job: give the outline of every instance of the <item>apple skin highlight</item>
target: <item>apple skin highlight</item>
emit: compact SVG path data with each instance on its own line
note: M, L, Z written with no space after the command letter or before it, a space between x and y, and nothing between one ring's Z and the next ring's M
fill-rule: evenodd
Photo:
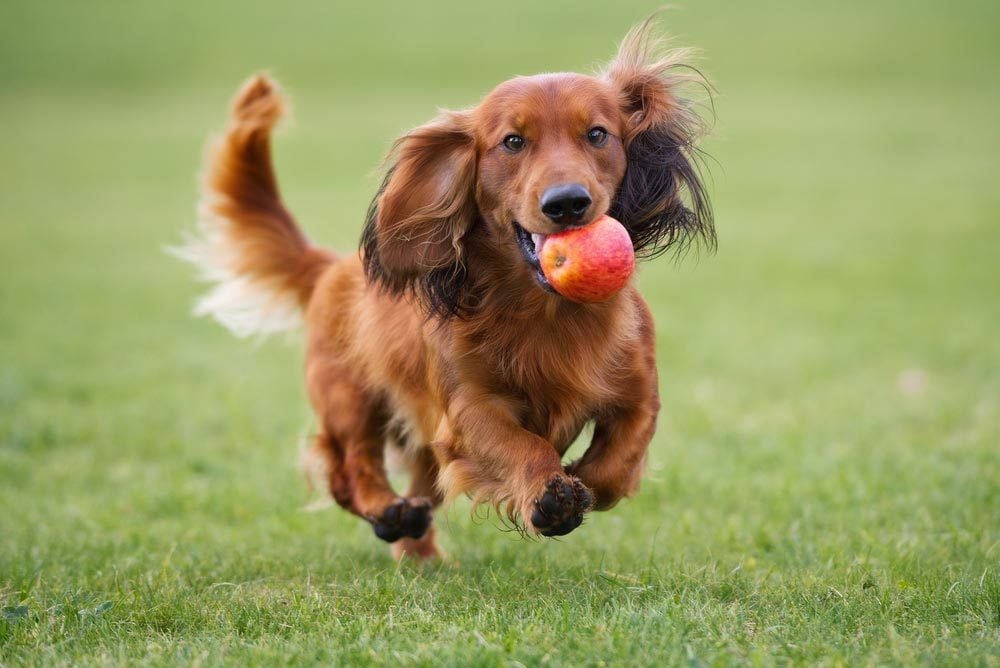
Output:
M590 303L606 301L623 288L628 282L635 269L634 249L629 234L620 222L606 214L584 227L574 228L549 235L545 240L539 254L539 259L544 275L553 289L560 295L575 302Z

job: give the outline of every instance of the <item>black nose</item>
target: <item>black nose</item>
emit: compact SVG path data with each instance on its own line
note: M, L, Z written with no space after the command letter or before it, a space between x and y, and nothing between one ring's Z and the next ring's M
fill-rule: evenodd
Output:
M563 225L569 225L577 223L581 220L592 202L588 190L582 185L578 183L571 183L550 187L543 194L540 202L542 212L555 223Z

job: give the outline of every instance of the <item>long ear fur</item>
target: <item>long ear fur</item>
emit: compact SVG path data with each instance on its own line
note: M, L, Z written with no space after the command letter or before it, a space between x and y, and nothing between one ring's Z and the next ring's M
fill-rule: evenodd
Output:
M708 87L703 77L683 62L691 55L687 50L663 51L661 42L652 35L653 17L629 31L617 55L603 75L619 89L628 128L624 138L627 160L626 174L610 210L611 215L621 221L630 232L637 254L641 257L653 257L672 247L682 251L693 241L702 241L709 249L714 248L716 240L713 223L713 215L697 162L696 142L703 132L703 123L688 100L681 97L683 90L693 84ZM688 204L684 200L683 191L687 192Z
M431 313L447 316L460 311L461 293L466 274L463 253L463 238L476 219L474 184L476 168L476 151L467 113L446 111L433 121L410 132L397 141L393 151L396 161L389 169L381 188L370 206L362 239L362 249L365 267L369 279L396 293L415 290Z

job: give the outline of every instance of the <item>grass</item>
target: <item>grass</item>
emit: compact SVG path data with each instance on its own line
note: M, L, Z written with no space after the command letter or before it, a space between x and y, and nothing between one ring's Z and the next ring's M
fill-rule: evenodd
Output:
M340 511L302 512L311 498L296 468L296 440L311 427L300 381L300 345L237 343L213 324L186 316L197 288L188 271L160 251L192 224L195 179L204 137L222 122L228 97L248 72L269 66L292 93L297 119L281 133L276 153L287 199L314 238L343 249L355 245L379 158L394 136L431 116L437 106L471 104L493 84L516 73L591 67L612 55L614 41L655 6L645 3L513 2L497 7L469 3L259 6L242 3L4 3L0 8L0 638L0 665L290 663L455 665L1000 664L1000 188L998 7L989 2L687 3L666 15L669 30L705 53L701 65L718 87L711 170L720 239L717 256L645 265L639 281L657 316L664 410L641 494L559 541L524 542L458 505L440 518L444 544L457 563L423 570L395 565L364 525Z

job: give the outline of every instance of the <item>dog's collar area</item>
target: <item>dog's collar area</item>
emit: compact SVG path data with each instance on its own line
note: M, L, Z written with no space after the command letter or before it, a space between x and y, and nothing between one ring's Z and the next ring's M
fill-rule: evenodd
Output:
M517 223L517 221L513 221L513 225L517 243L526 262L533 271L536 280L542 288L551 293L555 294L555 290L552 287L542 271L538 251L544 241L544 235L530 233Z

